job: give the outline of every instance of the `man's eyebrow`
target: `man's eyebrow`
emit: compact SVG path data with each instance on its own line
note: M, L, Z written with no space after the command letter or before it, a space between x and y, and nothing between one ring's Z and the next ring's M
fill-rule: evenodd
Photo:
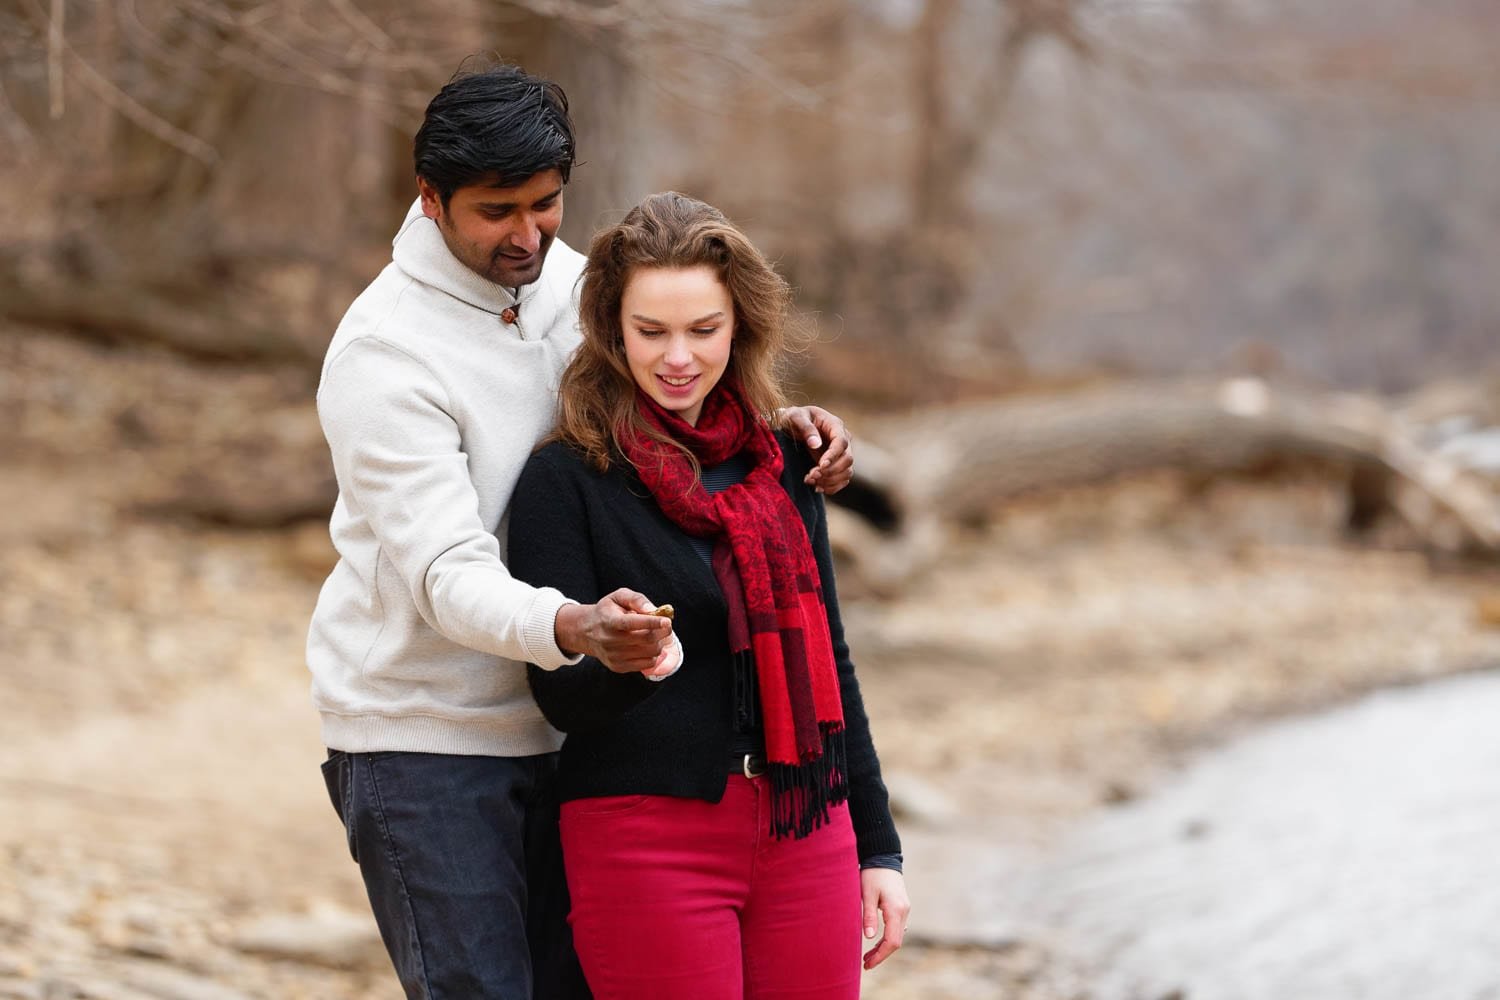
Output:
M701 325L724 317L724 311L716 311L691 321L686 325L691 326ZM662 321L639 314L631 314L630 318L640 323L648 325L664 326L669 325Z
M479 202L479 207L490 210L498 210L515 208L520 203L515 201L497 202L486 202ZM560 185L559 187L537 199L532 204L536 204L554 199L562 193L564 187Z

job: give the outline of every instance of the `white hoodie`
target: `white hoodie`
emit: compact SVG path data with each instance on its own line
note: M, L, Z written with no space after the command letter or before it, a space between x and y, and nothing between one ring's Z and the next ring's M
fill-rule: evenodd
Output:
M504 565L503 524L517 480L531 452L553 426L559 376L578 342L576 287L585 259L560 241L553 241L539 280L519 289L520 297L469 270L449 252L436 225L416 203L395 238L392 261L352 304L330 342L316 402L340 487L330 531L340 559L322 589L311 623L307 654L324 742L329 748L360 752L389 750L520 756L556 750L562 737L545 722L527 690L525 662L551 669L572 662L555 643L554 619L565 598L553 588L536 589L512 578ZM516 322L506 323L500 314L515 305Z

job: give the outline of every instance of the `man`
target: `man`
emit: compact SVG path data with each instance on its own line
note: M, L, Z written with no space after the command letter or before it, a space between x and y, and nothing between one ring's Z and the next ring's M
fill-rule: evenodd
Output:
M318 407L340 488L330 531L340 558L320 594L308 639L308 660L329 757L323 769L383 937L409 998L553 998L585 995L564 923L567 904L549 786L561 737L544 722L526 687L525 662L561 670L588 653L618 672L665 668L677 649L667 620L647 614L652 601L627 589L585 606L511 578L498 539L514 485L528 456L552 426L557 380L578 340L575 289L584 258L556 238L574 155L574 136L562 89L511 66L457 77L432 100L414 144L419 197L395 238L392 261L350 307L330 344L318 393ZM829 449L808 479L827 492L843 486L852 464L841 422L822 411L798 411L792 421L814 449L826 438Z

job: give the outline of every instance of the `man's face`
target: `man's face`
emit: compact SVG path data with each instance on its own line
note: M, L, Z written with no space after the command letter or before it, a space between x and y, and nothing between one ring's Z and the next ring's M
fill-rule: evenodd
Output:
M563 218L563 183L560 170L552 169L536 173L518 185L504 188L479 182L456 189L445 208L436 189L420 176L418 182L424 214L436 222L451 253L470 270L499 285L514 288L534 282L540 276L544 259Z

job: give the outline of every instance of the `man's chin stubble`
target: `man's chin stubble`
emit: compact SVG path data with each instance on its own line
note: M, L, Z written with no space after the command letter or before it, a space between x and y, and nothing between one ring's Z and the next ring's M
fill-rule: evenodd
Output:
M540 278L540 270L521 273L507 271L503 272L492 270L489 277L491 281L504 287L514 289L533 283Z

